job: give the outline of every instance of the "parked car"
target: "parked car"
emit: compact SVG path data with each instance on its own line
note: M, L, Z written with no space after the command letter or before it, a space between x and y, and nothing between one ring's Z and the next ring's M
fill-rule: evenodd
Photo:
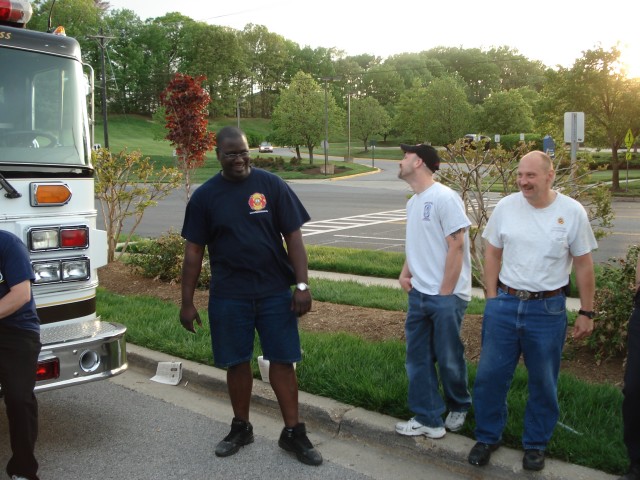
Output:
M491 145L491 139L489 136L477 134L466 134L463 138L466 148L469 148L475 150L475 144L479 143L483 143L485 151L490 149Z
M259 147L259 153L273 153L273 146L268 142L262 142Z

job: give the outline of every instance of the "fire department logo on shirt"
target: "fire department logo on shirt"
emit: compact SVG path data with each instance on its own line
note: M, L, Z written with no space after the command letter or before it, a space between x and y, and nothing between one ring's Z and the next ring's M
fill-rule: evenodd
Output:
M252 211L261 211L266 207L267 203L266 197L260 193L255 193L250 196L248 204Z
M423 212L422 219L425 221L431 221L431 212L433 208L433 202L425 202L423 206Z

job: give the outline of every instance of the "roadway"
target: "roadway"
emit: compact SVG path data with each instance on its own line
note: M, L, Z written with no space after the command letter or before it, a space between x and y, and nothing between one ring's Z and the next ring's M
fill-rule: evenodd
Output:
M445 465L435 466L420 458L340 436L311 418L307 419L310 438L322 453L325 461L320 467L306 466L278 447L277 442L282 426L282 420L276 411L253 404L251 419L256 437L255 442L231 457L220 459L213 452L217 443L228 433L232 413L228 399L211 388L184 379L177 387L150 381L154 373L143 366L133 366L126 372L109 380L38 394L40 426L36 455L40 465L40 479L92 480L134 479L139 480L202 480L219 479L240 480L253 479L268 480L295 479L324 480L394 480L398 477L445 480L468 478L449 472ZM7 421L4 413L0 418L0 466L6 465L10 452ZM394 434L391 422L388 426L388 435L393 438Z
M408 197L411 193L406 183L397 178L398 161L375 159L375 165L380 172L341 179L311 180L296 180L288 182L311 214L311 221L304 226L303 233L307 244L398 252L404 252L405 224L403 214ZM599 248L594 254L595 263L602 263L613 257L624 257L629 246L640 242L640 209L636 201L615 200L612 206L616 216L611 235L599 240ZM178 189L156 206L147 209L135 233L144 237L157 237L172 229L180 231L183 222L186 199L184 190ZM358 160L363 164L371 165L371 159ZM103 225L100 213L98 223Z
M278 447L276 443L283 424L270 385L254 380L251 420L254 426L255 442L241 449L236 455L221 459L212 454L217 442L227 434L232 413L226 393L226 376L223 370L183 360L183 378L176 387L150 381L159 362L181 360L129 344L130 370L109 380L38 394L40 429L36 449L41 479L90 480L118 479L159 480L259 479L264 480L299 479L320 480L394 480L408 478L425 480L510 479L524 474L521 466L522 450L503 447L493 455L491 465L478 469L467 464L466 456L474 441L470 438L451 433L438 440L397 435L394 431L395 418L371 412L300 391L300 409L312 442L323 453L324 463L318 467L306 466ZM535 475L542 480L615 480L615 476L549 458L545 470ZM0 464L6 464L10 453L6 416L0 415Z

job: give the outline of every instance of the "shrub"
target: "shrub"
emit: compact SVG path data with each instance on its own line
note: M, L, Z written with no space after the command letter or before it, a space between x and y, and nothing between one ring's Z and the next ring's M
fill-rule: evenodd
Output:
M506 135L501 135L500 140L501 147L507 150L513 151L518 149L522 142L520 139L520 134L508 134ZM533 143L530 149L533 150L542 150L542 136L538 134L525 134L525 139L524 143L529 145L532 141Z
M253 158L252 159L252 165L258 168L271 170L275 167L274 160L271 158L263 158L258 156Z
M264 158L257 156L252 158L252 166L259 168L268 170L273 171L277 171L284 170L286 165L284 158L280 156L276 157L270 157Z
M185 240L176 232L171 230L166 234L156 239L145 240L136 245L136 253L127 257L127 263L134 266L141 275L167 282L180 283L184 254ZM204 289L208 289L211 275L207 251L205 251L202 268L197 287Z
M245 132L247 139L248 144L250 148L254 148L258 147L263 140L263 136L259 134L249 131L245 131Z
M625 259L610 259L601 269L598 281L598 286L595 296L595 308L597 315L593 333L587 341L588 345L595 351L599 361L605 358L619 355L624 353L626 347L628 323L633 306L633 295L635 284L635 273L638 255L640 250L640 245L632 245L629 249Z

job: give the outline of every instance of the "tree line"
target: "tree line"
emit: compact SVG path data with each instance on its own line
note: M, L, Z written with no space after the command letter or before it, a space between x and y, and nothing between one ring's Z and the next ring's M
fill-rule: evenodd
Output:
M63 24L68 34L79 40L86 61L95 67L98 75L106 75L106 105L110 114L126 113L150 116L159 110L161 95L177 73L204 78L202 85L210 96L209 115L213 117L256 117L273 119L273 142L308 147L311 154L324 138L325 117L333 132L345 132L348 122L352 138L360 140L366 150L370 139L400 138L407 142L427 142L444 146L470 132L488 135L537 132L562 142L565 111L585 111L585 136L589 145L612 148L613 188L618 188L618 170L622 160L616 154L630 128L636 138L640 133L640 79L629 79L621 68L619 48L596 45L582 54L570 68L553 68L527 58L508 45L486 49L442 46L415 53L404 53L383 58L373 54L349 55L337 49L303 47L259 25L249 24L242 30L197 21L178 13L142 20L131 9L112 10L106 0L57 0L35 1L31 29L46 30L51 15L53 27ZM100 72L101 56L105 55L106 72Z

